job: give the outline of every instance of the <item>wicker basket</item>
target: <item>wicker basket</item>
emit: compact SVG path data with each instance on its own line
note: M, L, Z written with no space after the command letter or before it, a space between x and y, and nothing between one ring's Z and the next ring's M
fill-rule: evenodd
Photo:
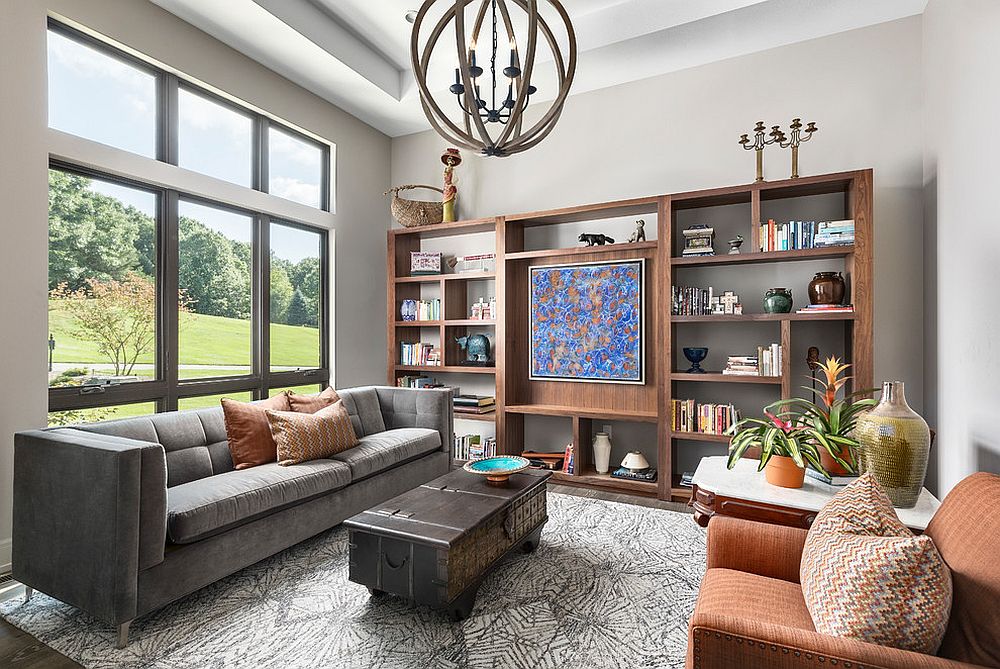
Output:
M408 228L438 224L443 221L443 203L412 200L403 198L398 195L400 191L422 188L436 191L443 194L443 190L434 186L420 185L405 185L392 188L384 194L392 193L391 212L394 218L402 225Z

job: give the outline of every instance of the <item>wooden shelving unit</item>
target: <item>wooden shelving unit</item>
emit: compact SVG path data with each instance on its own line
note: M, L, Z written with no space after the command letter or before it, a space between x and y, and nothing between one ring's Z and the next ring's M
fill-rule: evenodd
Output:
M670 431L671 400L699 387L719 395L719 402L730 392L760 393L762 404L794 393L790 359L795 329L809 323L842 338L845 358L853 365L854 388L872 387L872 294L872 170L848 172L609 202L388 232L389 345L387 355L390 382L408 372L495 375L496 414L455 416L457 420L495 421L498 452L517 454L524 449L526 415L562 418L571 424L578 474L554 474L559 483L680 501L690 499L690 489L679 485L680 471L674 471L679 449L719 449L711 452L724 453L728 438L722 435ZM527 269L530 265L645 258L646 262L646 380L644 385L612 385L529 380L528 375L528 330ZM669 316L672 285L697 285L678 280L678 274L703 270L732 272L736 285L743 269L763 265L776 267L776 277L800 262L831 260L842 265L856 312L844 314L774 314L752 313L736 316ZM772 341L780 341L786 355L780 377L727 376L717 372L695 375L675 370L685 362L679 355L678 336L684 327L709 328L718 325L740 333L739 327L775 329ZM760 253L757 224L769 217L767 213L815 196L827 196L842 204L842 217L855 220L855 245L843 247ZM594 420L656 424L658 483L630 481L597 474L590 459ZM408 277L409 251L420 250L421 240L494 231L497 263L496 273ZM534 227L642 216L656 216L655 241L594 247L532 249L526 245L525 231ZM719 208L732 206L745 216L738 229L746 240L742 254L681 258L676 241L693 214L711 224ZM398 365L400 335L437 327L445 358L443 367L418 367ZM467 327L494 331L495 369L458 366L457 350L446 343ZM461 301L464 312L468 281L494 280L499 313L496 322L467 320L455 305ZM403 299L418 299L422 288L436 285L442 301L443 321L398 322L399 305Z

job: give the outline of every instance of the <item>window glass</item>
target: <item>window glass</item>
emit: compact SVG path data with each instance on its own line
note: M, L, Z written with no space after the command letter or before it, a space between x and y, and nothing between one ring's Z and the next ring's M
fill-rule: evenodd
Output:
M201 378L234 375L251 373L252 243L253 218L248 215L184 200L179 201L179 271L178 282L181 303L179 317L179 373L186 378Z
M49 127L152 158L156 158L156 79L154 75L117 58L56 31L49 30L47 47L48 65L48 103Z
M270 126L268 136L268 151L269 157L268 168L269 184L268 193L314 207L320 208L322 203L323 151L319 145L307 141L275 126Z
M221 406L220 401L224 398L232 399L244 402L248 402L252 401L252 392L237 392L203 396L182 398L178 399L178 410L197 409L211 408Z
M55 387L132 382L155 378L156 324L156 226L157 196L147 191L53 169L49 171L49 385Z
M62 426L141 416L156 413L157 409L154 402L137 403L103 407L49 412L48 417L48 426Z
M324 386L322 385L311 384L299 386L278 388L270 388L268 396L269 398L285 392L290 391L295 394L302 395L314 395L322 392Z
M250 117L216 101L180 87L178 94L179 125L178 130L178 162L179 166L247 187L251 187L253 122Z
M270 345L271 369L277 371L292 370L302 368L317 368L321 366L321 343L319 326L321 297L321 245L323 237L321 233L273 222L270 227L270 322Z

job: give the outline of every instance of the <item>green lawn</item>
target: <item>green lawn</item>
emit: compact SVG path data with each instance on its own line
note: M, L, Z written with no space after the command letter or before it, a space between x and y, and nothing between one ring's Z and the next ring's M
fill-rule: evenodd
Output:
M182 313L180 322L179 365L249 366L251 358L251 334L249 321L188 313ZM302 367L307 368L318 367L320 360L318 328L272 324L270 328L271 348L271 362L273 366ZM54 301L50 301L49 322L50 331L57 340L53 358L56 363L80 363L84 365L107 364L107 360L101 357L94 342L80 339L73 335L73 318ZM151 351L137 362L148 364L154 362Z

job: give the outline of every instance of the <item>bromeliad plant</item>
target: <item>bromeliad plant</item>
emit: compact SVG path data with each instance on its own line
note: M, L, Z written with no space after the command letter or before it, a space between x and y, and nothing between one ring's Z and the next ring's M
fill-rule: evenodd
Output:
M859 416L877 404L876 400L859 396L870 394L873 390L862 390L840 398L836 396L851 377L842 375L850 366L833 357L819 364L826 378L820 380L822 390L803 386L817 397L816 401L800 398L782 399L764 408L765 419L749 418L741 420L729 429L731 436L728 466L731 470L749 448L761 448L759 471L763 469L773 455L791 457L800 468L809 465L824 474L828 474L821 462L821 449L842 467L853 474L856 470L856 450L859 443L851 436Z

